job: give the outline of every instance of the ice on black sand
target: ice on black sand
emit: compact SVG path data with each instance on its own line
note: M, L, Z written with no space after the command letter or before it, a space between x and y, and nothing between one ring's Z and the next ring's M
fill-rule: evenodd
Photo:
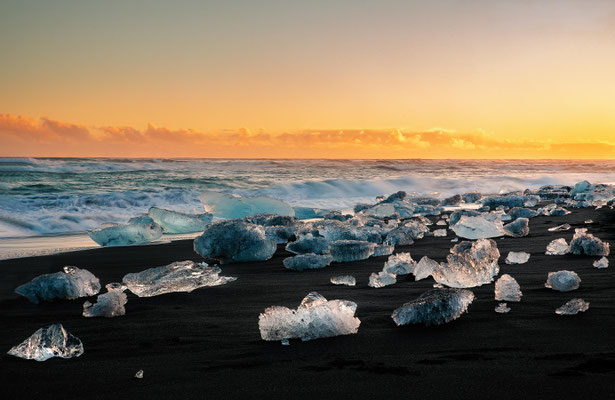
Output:
M83 305L83 317L106 317L108 318L125 315L125 305L127 302L127 297L124 291L126 287L119 283L111 283L106 285L107 293L101 294L97 297L97 301L93 304L87 300Z
M84 347L80 339L67 332L61 324L57 323L39 329L32 335L20 344L10 349L6 354L25 359L33 359L37 361L44 361L54 357L67 358L79 357L84 351Z
M547 280L545 283L545 287L550 288L554 290L562 292L566 292L578 289L580 285L581 280L577 274L573 271L562 270L555 272L549 272Z
M440 325L456 319L465 312L474 299L474 295L470 290L462 289L453 289L445 288L443 289L433 289L424 293L418 298L403 305L395 310L391 316L398 326L411 324Z
M33 303L37 304L41 301L51 301L57 299L73 299L92 296L100 292L101 287L99 279L87 270L78 268L73 266L67 266L60 272L41 275L35 278L31 281L16 288L15 293L25 297Z

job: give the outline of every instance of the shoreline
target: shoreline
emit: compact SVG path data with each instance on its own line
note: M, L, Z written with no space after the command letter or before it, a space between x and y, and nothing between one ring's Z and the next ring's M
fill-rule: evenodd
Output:
M369 274L380 270L387 256L349 263L335 263L321 270L300 272L285 270L281 260L290 255L281 246L269 261L221 265L222 275L239 278L225 285L140 299L130 293L125 316L113 318L82 318L82 303L93 298L33 304L13 293L15 287L41 274L59 271L66 264L90 270L105 283L120 281L124 274L183 260L204 261L192 249L192 239L144 246L111 247L0 261L0 316L4 322L0 337L0 378L6 395L15 398L163 398L346 398L410 397L491 398L608 398L612 393L612 381L615 376L615 347L611 338L615 328L615 257L609 255L610 267L600 271L591 265L599 257L543 255L549 241L563 236L568 242L577 227L586 227L598 238L615 244L615 211L607 207L600 209L571 209L572 214L556 217L541 216L530 219L529 237L496 239L500 253L500 274L508 273L518 280L524 295L520 303L507 303L513 311L502 315L494 312L493 283L472 289L476 297L467 314L441 327L396 327L389 315L394 309L431 288L434 282L431 278L415 282L412 276L400 277L397 284L379 289L366 287ZM358 334L303 342L291 339L290 346L260 340L257 315L273 304L295 308L310 291L317 291L328 299L346 299L358 303L357 316L361 321ZM3 354L42 326L60 321L68 331L81 339L86 352L77 359L54 359L41 363L19 359ZM426 237L409 246L397 246L395 253L410 252L417 262L424 255L442 262L453 245L450 229L446 238ZM548 271L575 270L582 280L579 290L562 294L543 287ZM576 296L590 302L589 311L570 317L555 315L555 309ZM527 264L508 265L503 262L509 251L530 251L531 257ZM357 277L357 287L342 287L329 284L329 277L346 273ZM550 232L546 229L566 222L573 226L568 232ZM144 379L134 379L135 372L144 369ZM595 223L583 224L589 218Z

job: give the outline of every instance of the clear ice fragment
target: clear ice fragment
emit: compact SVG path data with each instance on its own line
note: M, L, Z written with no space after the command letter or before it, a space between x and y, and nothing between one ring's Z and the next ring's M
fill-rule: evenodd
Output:
M592 256L608 256L610 252L610 244L595 237L591 234L587 233L587 228L577 228L573 237L570 243L570 250L575 255L579 255L584 254Z
M551 241L547 246L545 255L564 255L570 253L570 247L564 238L561 238Z
M507 306L507 303L499 303L495 308L495 312L498 313L506 313L510 312L511 308Z
M490 283L499 272L498 260L500 255L496 243L491 239L481 239L473 242L463 241L454 246L447 257L447 263L442 263L433 269L432 276L435 281L444 285L455 288L465 288L479 286Z
M505 261L506 264L523 264L527 262L528 261L530 257L530 253L524 252L520 252L510 251L507 256L506 260Z
M593 266L598 269L601 269L608 268L609 263L607 258L603 256L602 258L593 262Z
M378 273L372 273L369 278L368 286L374 288L380 288L391 285L396 283L396 276L397 275L382 271Z
M562 292L566 292L578 289L580 285L581 280L577 274L573 271L562 270L555 272L549 272L547 280L545 283L545 287L550 288L554 290Z
M348 275L340 275L342 276L337 276L331 277L330 282L335 285L355 286L356 285L356 281L355 277Z
M196 214L188 214L170 210L163 209L155 207L151 207L148 212L153 221L160 225L165 233L176 234L199 232L203 232L212 220L213 215L208 213Z
M83 305L83 317L106 317L108 318L125 315L125 305L127 302L127 297L124 291L126 287L119 283L113 283L106 285L107 293L101 294L97 297L97 302L93 304L87 300Z
M382 271L396 275L405 275L409 274L413 272L417 264L412 258L410 253L398 253L390 256L385 263Z
M522 295L520 286L515 279L511 276L507 274L503 274L495 283L495 300L502 301L520 302Z
M575 315L580 312L584 312L588 310L590 303L585 301L580 298L574 298L569 301L560 307L556 309L555 313L559 315Z
M373 255L376 245L370 242L353 240L340 240L330 243L330 251L334 261L339 262L348 262L362 260L366 259Z
M57 323L39 329L22 343L10 349L6 354L25 359L33 359L37 361L44 361L54 357L67 358L78 357L83 354L84 350L83 344L78 338L67 332L61 324Z
M73 266L67 266L60 272L38 276L31 281L16 288L15 293L25 297L33 303L37 304L41 301L51 301L57 299L73 299L92 296L96 294L100 291L101 287L99 279L87 270L78 268Z
M424 324L425 326L436 325L441 325L456 319L462 314L466 312L469 305L474 299L474 295L470 290L462 289L433 289L424 293L418 298L405 304L393 311L392 318L398 326L412 324Z

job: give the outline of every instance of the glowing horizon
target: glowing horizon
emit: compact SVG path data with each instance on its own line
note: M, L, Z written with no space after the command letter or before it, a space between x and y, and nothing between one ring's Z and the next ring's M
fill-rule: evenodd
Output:
M507 0L358 2L342 0L322 2L177 1L84 2L61 0L54 2L7 1L0 4L0 52L3 56L0 99L0 156L284 158L541 158L615 159L615 3L603 0L542 2L516 2Z

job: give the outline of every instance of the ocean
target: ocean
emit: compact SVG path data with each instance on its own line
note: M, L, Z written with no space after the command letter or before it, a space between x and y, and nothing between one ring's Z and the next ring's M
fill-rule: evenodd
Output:
M347 210L359 202L373 202L376 196L389 194L399 190L441 197L463 192L502 193L538 187L549 184L572 184L584 179L598 183L615 183L615 161L521 160L336 160L238 159L109 159L87 158L0 158L0 238L20 238L81 233L105 223L122 223L154 206L185 212L202 212L203 208L197 196L206 189L248 195L270 196L297 205Z

